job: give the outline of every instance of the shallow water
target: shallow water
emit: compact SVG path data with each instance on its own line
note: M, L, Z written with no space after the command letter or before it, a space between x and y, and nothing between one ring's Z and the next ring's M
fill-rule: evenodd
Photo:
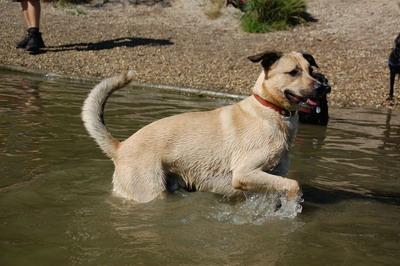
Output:
M161 264L188 265L194 264L209 265L352 265L396 265L400 258L400 165L400 116L398 112L355 109L332 109L328 128L301 125L294 149L289 176L301 182L304 194L302 203L282 203L283 207L275 211L277 195L251 196L244 202L231 202L210 193L198 193L178 192L146 204L139 205L113 196L111 192L112 163L104 157L85 131L80 120L80 106L93 83L59 79L0 70L0 265L157 265ZM114 136L125 138L144 125L158 118L186 111L207 110L230 103L229 99L217 99L180 94L175 92L131 87L116 93L110 99L106 112L106 121Z

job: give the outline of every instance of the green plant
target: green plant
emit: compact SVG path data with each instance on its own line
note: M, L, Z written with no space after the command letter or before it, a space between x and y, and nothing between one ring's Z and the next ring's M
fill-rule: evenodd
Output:
M243 15L241 18L241 25L243 29L248 32L264 32L276 30L284 30L291 26L293 26L306 21L309 15L306 11L306 5L304 0L248 0L245 5Z
M51 1L53 0L47 0L47 2L52 2L55 7L61 9L66 13L71 15L75 15L77 16L81 15L85 15L86 13L82 7L79 5L82 4L88 3L92 0L57 0Z

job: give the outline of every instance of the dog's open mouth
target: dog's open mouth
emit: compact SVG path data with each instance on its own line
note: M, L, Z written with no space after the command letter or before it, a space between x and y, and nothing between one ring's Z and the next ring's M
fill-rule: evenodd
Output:
M301 102L299 106L299 111L301 112L308 113L312 113L314 109L316 113L320 113L317 111L320 110L319 104L317 100L309 98L305 99L307 100Z
M293 104L297 104L301 102L305 101L305 98L297 95L292 92L289 90L285 90L284 93L285 97L289 100L289 102Z

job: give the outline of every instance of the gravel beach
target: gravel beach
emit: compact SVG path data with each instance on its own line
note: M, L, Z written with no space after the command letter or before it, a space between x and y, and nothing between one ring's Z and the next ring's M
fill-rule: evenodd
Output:
M138 73L137 82L171 85L241 94L248 94L260 71L260 66L249 61L247 56L269 49L281 51L301 50L313 54L320 66L320 71L328 77L332 86L332 92L329 98L330 106L354 106L379 108L383 106L388 93L389 74L387 60L395 38L400 30L400 9L397 1L389 0L308 0L308 10L318 21L286 31L258 34L244 33L239 26L240 11L231 7L223 8L221 16L211 20L206 14L210 3L205 0L176 0L108 2L99 2L71 8L56 8L52 4L42 3L41 29L47 47L44 53L33 56L23 50L15 48L15 44L22 36L25 30L19 3L0 0L1 47L0 52L0 64L18 66L47 73L53 73L77 77L107 77L132 68ZM400 99L400 81L395 92L397 103Z

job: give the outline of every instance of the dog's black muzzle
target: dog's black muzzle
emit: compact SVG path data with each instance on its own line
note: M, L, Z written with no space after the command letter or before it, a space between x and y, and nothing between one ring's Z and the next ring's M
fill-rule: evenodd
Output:
M312 98L318 99L321 98L325 98L327 94L328 94L331 92L331 88L326 77L323 74L319 73L314 73L313 72L312 77L317 80L316 86L314 90L314 95Z
M317 81L314 88L314 94L310 97L301 102L299 108L299 113L300 121L306 123L326 125L328 120L328 115L327 94L331 93L331 88L327 79L323 74L319 73L312 73L312 77Z
M329 116L328 111L328 107L327 94L331 93L331 88L329 84L328 80L324 75L320 73L315 72L310 74L316 81L314 88L314 95L306 99L300 103L299 108L299 122L304 123L322 125L326 126L328 124Z

